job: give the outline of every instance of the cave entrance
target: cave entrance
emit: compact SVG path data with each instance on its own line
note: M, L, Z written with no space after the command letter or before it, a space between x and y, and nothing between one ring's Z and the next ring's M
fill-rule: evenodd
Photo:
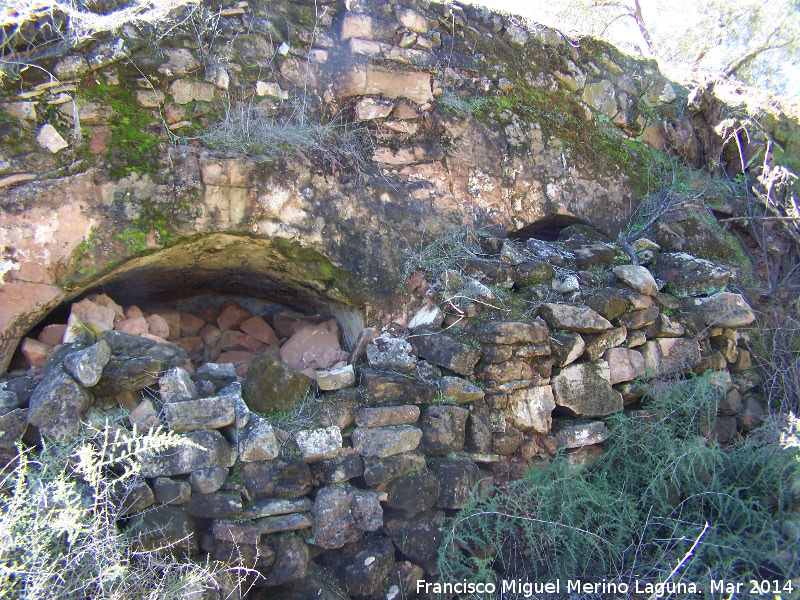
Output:
M234 325L237 335L228 335L223 348L216 347L209 351L209 342L216 334L213 327L226 331L217 320L224 309L234 303L243 309L249 318L258 317L277 333L280 342L297 329L291 322L322 324L334 318L339 329L342 349L349 352L365 324L363 302L349 274L338 268L317 252L281 238L267 240L219 233L190 240L147 256L130 260L94 282L91 286L69 297L28 332L27 339L46 344L48 348L36 347L50 353L56 345L57 329L49 326L66 324L73 304L104 294L125 310L125 320L140 318L147 320L154 314L167 317L174 323L176 312L183 318L181 335L177 337L174 327L168 341L184 347L194 363L212 362L226 351L277 352L254 333L256 342L239 335L239 326ZM22 351L24 340L16 351L9 370L28 368L30 361ZM197 317L211 326L200 336L201 322L190 317ZM149 322L144 333L156 335ZM130 333L139 330L135 323L129 323ZM49 338L42 335L47 329L51 334ZM219 345L219 337L211 343Z
M567 215L556 214L549 215L508 234L509 239L524 241L531 238L550 242L557 241L562 230L571 225L587 225L591 226L591 224L577 217Z

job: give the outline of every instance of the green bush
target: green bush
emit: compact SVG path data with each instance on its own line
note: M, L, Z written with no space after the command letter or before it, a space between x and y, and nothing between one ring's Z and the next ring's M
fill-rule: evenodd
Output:
M672 580L694 582L708 591L709 580L747 581L766 577L783 580L797 575L798 565L777 561L782 520L791 508L790 483L798 473L798 448L780 447L773 425L725 448L702 437L703 424L715 416L719 395L705 378L652 386L646 400L647 416L616 415L606 421L611 432L603 458L591 467L576 468L562 454L546 469L532 469L527 477L490 496L474 496L468 505L450 524L438 558L442 581L495 581L517 579L530 582L582 578L591 581L664 582L709 523L697 547Z
M235 588L238 584L237 572L222 563L200 564L172 557L166 547L159 553L138 551L119 526L120 506L125 506L125 492L139 477L139 460L144 453L191 442L171 434L154 432L139 436L113 427L95 431L69 444L46 444L37 456L22 451L16 459L14 468L6 473L0 485L0 597L24 600L55 599L174 600L200 597L207 589L218 589L223 581Z

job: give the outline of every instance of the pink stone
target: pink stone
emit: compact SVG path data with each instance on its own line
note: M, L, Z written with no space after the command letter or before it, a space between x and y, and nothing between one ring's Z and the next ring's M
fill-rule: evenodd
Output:
M220 330L225 331L229 329L235 329L239 327L239 325L250 317L249 313L243 308L235 302L231 301L224 304L217 321Z
M150 340L160 344L163 343L169 343L165 339L155 335L149 333L149 332L146 332L139 334L139 337L142 337Z
M281 361L301 372L306 369L325 370L341 360L347 360L349 354L341 349L339 342L339 329L335 319L331 319L320 325L307 326L296 333L280 348Z
M221 364L228 363L233 364L240 379L244 378L250 365L250 364L256 355L254 353L242 351L229 351L220 355L216 362Z
M49 346L31 338L25 337L20 346L20 350L25 357L28 363L32 367L38 367L46 365L48 355L50 350Z
M263 355L271 356L279 360L280 360L280 347L277 343L273 345L267 346L259 353Z
M109 308L114 311L116 320L120 320L125 319L124 309L106 294L100 294L95 296L91 297L92 301L97 305Z
M259 316L254 316L240 324L240 330L252 337L268 345L277 344L278 338L275 332L263 318Z
M151 400L143 400L129 413L129 420L131 424L136 427L139 431L146 432L154 427L162 424L159 420Z
M610 348L604 353L603 357L609 365L610 373L610 383L613 385L617 383L634 380L645 375L645 360L642 354L638 351L625 348Z
M43 329L37 337L39 342L52 346L60 345L62 343L64 334L67 328L66 324L55 324L44 327Z
M126 319L131 319L140 317L144 317L144 313L142 311L139 307L135 305L131 305L124 310L124 315Z
M193 314L181 312L183 313L179 313L180 317L180 337L190 337L197 336L200 331L206 324L205 320Z
M113 329L116 313L114 309L97 304L87 298L72 305L70 316L81 323L86 327L95 333Z
M137 318L118 321L114 324L114 329L123 333L134 335L140 335L144 333L149 333L149 326L147 321L142 316Z
M180 314L176 311L165 311L160 313L160 314L168 324L169 330L168 340L175 340L181 337L181 323Z
M210 323L208 323L200 329L199 334L204 344L208 345L212 345L216 344L219 340L222 333L219 328Z
M264 344L258 340L244 333L237 331L226 330L220 336L218 347L222 352L240 350L255 353L259 353L263 350Z
M202 353L205 345L201 337L197 336L180 338L172 342L186 351L189 355Z
M207 306L197 312L197 316L201 318L208 323L215 323L220 313L219 310L212 306Z
M166 320L160 314L152 314L146 319L149 329L149 333L165 339L169 338L170 334L170 327Z

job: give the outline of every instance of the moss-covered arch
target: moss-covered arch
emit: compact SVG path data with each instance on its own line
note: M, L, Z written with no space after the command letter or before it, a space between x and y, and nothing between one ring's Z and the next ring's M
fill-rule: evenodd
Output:
M104 292L122 305L138 304L151 305L207 294L261 299L310 314L319 313L331 315L339 322L346 344L352 346L365 323L363 295L349 273L335 266L322 254L299 243L281 238L266 239L225 233L214 233L182 241L170 247L131 259L116 266L97 279L71 291L59 306L50 306L30 317L28 332L35 331L48 320L65 321L70 303L89 294ZM8 361L16 343L8 350Z

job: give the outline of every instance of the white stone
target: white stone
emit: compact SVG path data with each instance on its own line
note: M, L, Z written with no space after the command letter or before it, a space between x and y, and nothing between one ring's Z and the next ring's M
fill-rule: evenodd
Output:
M522 27L510 23L506 28L505 37L510 43L515 45L524 46L530 38L530 35L528 31Z
M427 34L428 28L427 20L423 15L412 9L408 8L400 8L395 13L398 20L403 26L410 30L423 35Z
M280 98L282 91L279 84L271 82L258 81L255 85L256 95L261 96L259 97L268 96L278 98Z
M356 116L357 120L369 120L386 117L390 114L394 107L394 102L371 98L363 98L355 105Z
M325 428L299 431L295 435L295 440L302 454L302 460L308 463L318 462L335 456L341 451L342 445L342 436L339 427L335 426Z
M666 103L670 103L678 97L672 85L668 81L664 86L659 97L659 102Z
M279 452L279 445L277 436L270 422L263 418L251 413L248 423L238 436L238 447L239 457L242 462L252 462L266 460L271 460L277 457Z
M63 149L68 147L68 144L53 126L49 124L46 124L41 127L37 136L38 143L52 153L56 153Z
M230 77L226 69L222 68L218 69L214 78L214 84L219 88L225 90L229 90Z
M650 271L646 267L631 265L621 265L613 268L614 275L622 282L626 284L636 291L642 294L653 297L657 295L658 291L658 287Z
M352 365L348 365L343 367L326 370L316 371L316 378L317 384L321 390L327 391L338 390L355 385L355 373Z
M438 305L433 304L423 306L417 311L408 324L409 329L433 324L438 320L442 318L442 312Z
M555 288L558 293L566 294L579 291L581 286L577 277L573 275L568 275L563 281L559 282L554 282Z
M521 431L534 431L540 433L547 433L550 429L552 422L551 414L556 405L551 385L526 388L513 392L509 397L506 415L507 419L513 426Z

